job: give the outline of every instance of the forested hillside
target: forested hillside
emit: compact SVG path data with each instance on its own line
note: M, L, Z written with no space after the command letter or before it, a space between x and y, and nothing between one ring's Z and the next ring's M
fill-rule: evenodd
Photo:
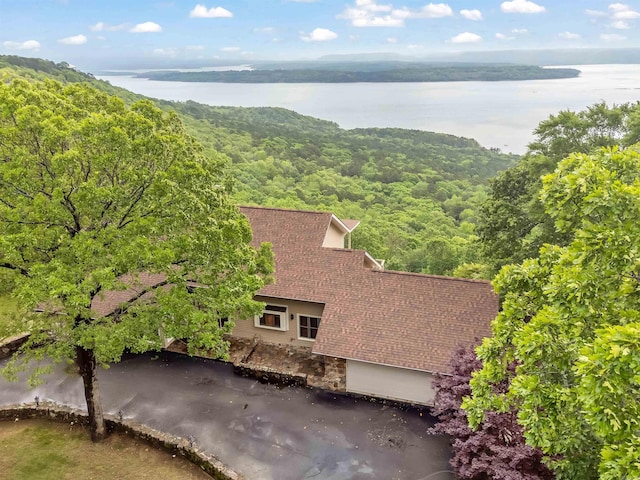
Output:
M555 68L551 69L528 65L511 65L507 64L495 65L479 64L445 65L399 62L380 68L372 68L365 64L353 64L305 68L283 68L273 69L260 67L254 70L203 71L199 72L164 71L154 71L138 74L137 77L166 81L238 83L341 83L366 82L436 82L459 81L496 81L571 78L580 75L580 70L569 68Z
M475 229L479 205L487 196L487 180L513 164L517 157L482 148L476 141L448 135L401 129L367 129L343 130L334 123L305 116L280 108L211 107L193 102L184 103L157 101L163 108L174 109L180 113L189 130L211 154L224 154L229 160L231 173L236 179L235 197L238 203L291 208L329 210L344 218L360 219L362 223L354 233L353 247L367 249L376 258L385 259L387 268L439 274L451 274L460 264L481 262L476 242ZM0 74L44 78L50 76L67 81L88 81L98 88L131 101L139 96L71 69L67 65L39 60L0 56ZM457 272L471 274L477 270L466 268Z

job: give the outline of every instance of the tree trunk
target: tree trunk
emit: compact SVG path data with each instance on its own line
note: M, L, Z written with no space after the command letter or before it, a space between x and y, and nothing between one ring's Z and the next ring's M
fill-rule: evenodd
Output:
M93 442L98 442L102 440L106 437L106 431L99 391L97 376L97 366L95 356L92 350L87 350L81 347L76 347L76 362L79 368L79 372L83 380L85 395L87 406L91 438Z

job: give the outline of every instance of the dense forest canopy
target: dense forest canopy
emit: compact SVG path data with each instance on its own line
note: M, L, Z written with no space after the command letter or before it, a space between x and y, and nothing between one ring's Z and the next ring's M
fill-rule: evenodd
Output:
M451 274L462 264L472 265L455 273L473 276L483 275L482 260L476 244L475 227L479 205L486 199L488 179L515 163L517 157L481 147L475 140L423 131L398 129L366 129L344 130L334 123L317 119L279 108L212 107L194 102L155 101L163 108L177 111L191 134L195 136L210 155L227 157L236 180L235 201L244 204L332 211L340 217L360 219L362 223L354 233L353 247L368 250L374 257L386 260L386 268L437 274ZM129 103L142 97L75 71L66 65L34 59L0 56L0 73L34 78L69 77L71 81L86 81L107 93L116 94Z

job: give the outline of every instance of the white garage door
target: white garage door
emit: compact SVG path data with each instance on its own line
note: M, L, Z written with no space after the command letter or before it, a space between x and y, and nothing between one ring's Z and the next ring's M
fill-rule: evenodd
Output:
M433 377L430 373L351 360L346 361L346 388L348 392L426 405L432 405L435 393L431 385Z

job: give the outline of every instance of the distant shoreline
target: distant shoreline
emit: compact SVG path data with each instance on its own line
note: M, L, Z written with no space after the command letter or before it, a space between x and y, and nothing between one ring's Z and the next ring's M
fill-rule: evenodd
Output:
M580 75L580 70L572 68L546 68L538 66L501 64L503 65L467 64L460 66L433 66L421 64L411 64L405 67L367 71L363 70L318 68L308 69L268 69L212 71L151 71L136 74L135 78L145 78L150 80L163 81L229 83L398 83L472 81L517 81L574 78Z

